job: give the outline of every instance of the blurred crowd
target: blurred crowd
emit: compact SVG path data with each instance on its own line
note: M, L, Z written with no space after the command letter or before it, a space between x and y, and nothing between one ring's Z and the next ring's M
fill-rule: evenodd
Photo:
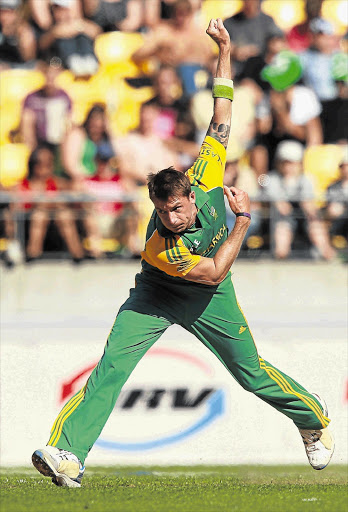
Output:
M298 252L311 258L334 259L348 248L348 139L347 116L348 86L348 47L345 21L326 16L328 0L75 0L0 0L0 198L0 249L6 265L11 266L24 259L28 262L41 258L45 250L67 249L74 262L111 256L138 257L143 247L147 221L152 208L147 196L146 180L149 173L171 166L184 171L193 164L210 122L213 109L211 89L217 62L217 50L204 32L210 17L222 17L231 39L232 66L235 90L231 131L227 154L225 184L245 189L252 199L252 220L243 249L255 254L268 250L279 260ZM293 26L280 17L279 5L295 6ZM228 229L234 228L233 214L227 216Z

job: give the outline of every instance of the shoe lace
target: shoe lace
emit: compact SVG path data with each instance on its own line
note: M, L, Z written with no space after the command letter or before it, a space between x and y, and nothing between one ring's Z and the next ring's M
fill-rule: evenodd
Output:
M70 452L66 450L60 449L58 454L57 454L59 458L67 460L71 460L79 464L80 468L82 466L79 460L75 455Z
M319 440L321 435L321 431L319 430L300 430L300 433L304 443L306 445L307 451L315 451L316 449L315 443Z

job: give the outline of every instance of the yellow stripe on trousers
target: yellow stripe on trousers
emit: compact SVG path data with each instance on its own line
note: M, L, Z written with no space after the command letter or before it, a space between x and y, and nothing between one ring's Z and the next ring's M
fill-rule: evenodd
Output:
M57 441L58 441L57 436L58 432L60 431L62 426L62 422L64 422L66 418L65 416L66 414L70 415L69 412L72 412L72 408L76 408L75 405L80 403L84 397L85 386L78 393L78 394L71 398L59 414L52 428L50 438L48 444L54 447ZM54 442L55 439L55 444Z
M260 358L261 365L266 371L268 370L277 376L280 381L286 386L291 394L296 394L299 398L304 399L303 401L307 400L309 403L306 402L313 411L314 412L318 413L320 417L325 418L318 404L310 397L294 390L291 385L280 372L276 369L272 367L266 365L264 359ZM276 378L274 376L274 381Z
M324 428L328 425L330 420L324 416L320 408L314 399L295 391L292 387L280 373L274 368L265 365L265 361L260 357L260 362L261 368L265 370L270 377L280 386L283 391L298 397L312 410L319 420Z
M72 401L79 396L82 390L80 388L80 390L77 395L72 396L64 406L62 410L59 413L55 420L51 429L51 434L50 441L58 422L61 417L70 406Z
M272 379L276 381L283 390L284 391L294 395L301 399L313 411L320 421L325 428L329 421L323 414L320 408L316 402L312 398L305 395L294 390L288 381L281 375L279 371L272 367L266 366L263 359L261 362L261 367L269 374ZM281 386L281 382L282 383L284 387ZM327 422L324 420L328 420Z

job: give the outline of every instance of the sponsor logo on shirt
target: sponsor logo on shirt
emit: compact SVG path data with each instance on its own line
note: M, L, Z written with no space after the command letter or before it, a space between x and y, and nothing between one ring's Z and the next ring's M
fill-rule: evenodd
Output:
M222 239L225 232L227 228L225 224L224 224L213 238L210 244L207 249L203 252L202 256L204 256L212 250L218 242Z

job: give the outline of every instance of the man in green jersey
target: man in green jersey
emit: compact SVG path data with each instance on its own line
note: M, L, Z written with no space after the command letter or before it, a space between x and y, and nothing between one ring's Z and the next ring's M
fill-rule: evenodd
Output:
M201 340L220 360L227 370L242 386L293 420L303 439L310 464L316 469L322 469L329 463L334 447L334 441L327 427L330 421L323 401L259 356L248 325L236 299L229 269L236 259L250 222L250 203L247 193L234 187L222 187L231 114L233 91L230 62L230 39L221 19L210 21L207 33L219 46L219 59L213 87L214 105L213 117L196 162L185 174L170 168L149 176L149 193L155 208L148 227L145 248L142 254L142 272L136 275L136 285L121 308L108 338L103 355L84 387L67 402L54 423L47 446L34 452L32 459L35 467L59 486L79 487L83 475L85 458L102 431L123 386L138 362L170 325L178 324ZM224 193L236 218L235 226L229 235L226 226Z

